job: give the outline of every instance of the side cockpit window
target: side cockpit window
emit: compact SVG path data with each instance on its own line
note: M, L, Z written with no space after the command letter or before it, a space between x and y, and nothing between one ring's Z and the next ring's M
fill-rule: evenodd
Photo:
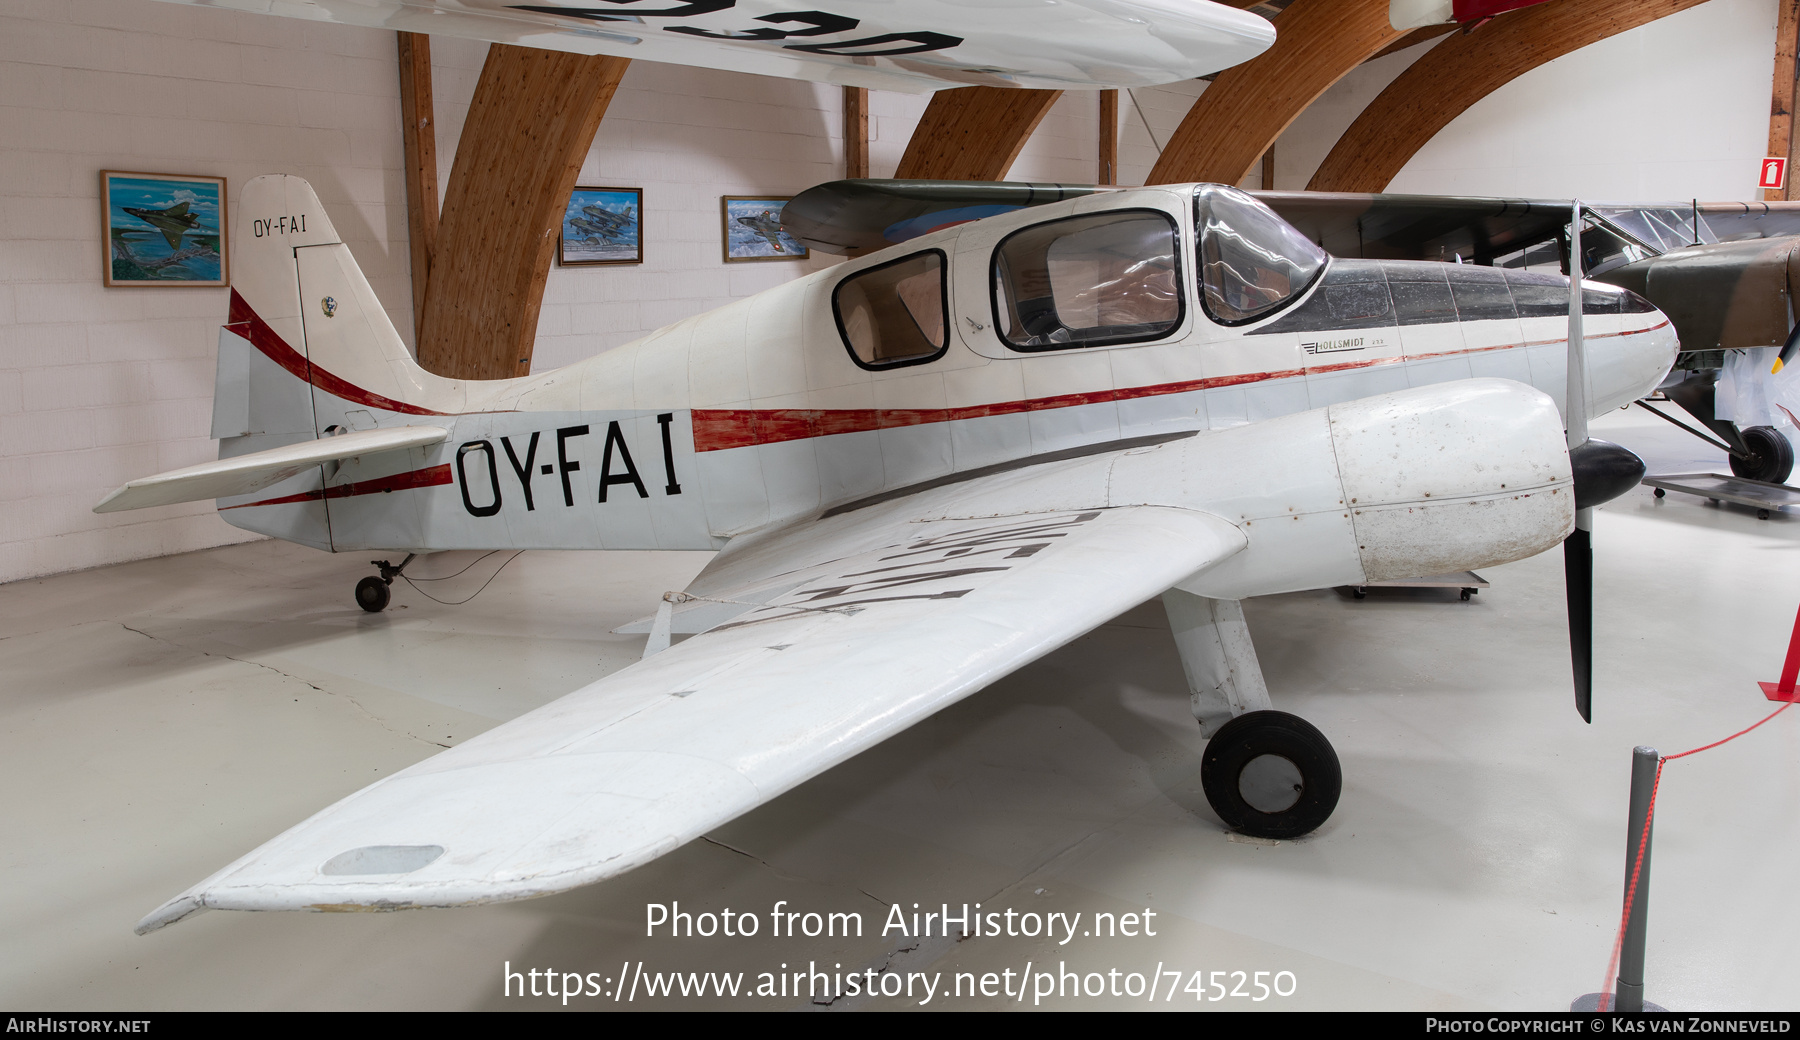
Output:
M903 258L859 272L841 281L833 292L833 308L839 330L856 363L863 368L880 369L927 362L943 354L947 341L947 315L944 253L935 250Z
M995 251L992 272L996 326L1005 343L1016 350L1035 351L1136 342L1163 337L1180 326L1183 315L1175 221L1158 210L1117 210L1059 220L1026 228L1005 238Z
M1257 200L1238 189L1217 185L1204 185L1196 190L1196 217L1204 307L1211 318L1223 325L1241 325L1256 321L1281 308L1309 287L1328 262L1326 253Z

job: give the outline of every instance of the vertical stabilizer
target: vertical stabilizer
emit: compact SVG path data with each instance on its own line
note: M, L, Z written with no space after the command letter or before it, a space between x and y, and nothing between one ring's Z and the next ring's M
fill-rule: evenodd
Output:
M234 259L230 314L220 337L213 420L222 458L232 458L338 433L417 423L419 416L445 416L462 410L466 397L463 384L431 375L417 366L310 185L298 176L273 175L254 178L240 190L233 232ZM311 468L259 493L219 500L220 515L233 525L321 548L333 547L327 486L338 467Z
M241 192L234 244L237 254L232 322L259 320L272 335L267 343L251 338L263 352L291 351L278 360L293 369L302 361L315 392L319 431L337 424L346 410L416 414L447 414L462 410L466 399L464 384L432 375L418 366L308 182L287 174L253 178Z

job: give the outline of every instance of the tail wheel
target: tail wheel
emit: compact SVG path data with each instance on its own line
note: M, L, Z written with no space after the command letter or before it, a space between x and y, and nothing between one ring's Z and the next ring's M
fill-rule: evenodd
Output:
M390 585L378 576L368 576L359 581L355 589L356 603L364 610L372 613L381 612L389 604L391 596Z
M1729 461L1732 472L1742 478L1778 484L1786 482L1793 469L1796 458L1792 445L1778 430L1768 426L1754 426L1741 431L1742 437L1752 453L1749 459L1731 455Z
M1251 836L1276 839L1297 837L1313 831L1330 817L1341 794L1341 768L1334 749L1319 730L1299 717L1279 711L1255 711L1233 718L1210 740L1204 753L1201 776L1204 792L1213 809L1229 827Z

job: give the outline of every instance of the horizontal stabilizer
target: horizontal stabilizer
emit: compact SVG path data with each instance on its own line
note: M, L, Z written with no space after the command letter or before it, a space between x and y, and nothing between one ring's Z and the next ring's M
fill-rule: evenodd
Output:
M328 462L438 444L449 438L449 430L433 426L409 426L347 433L183 468L130 481L111 493L93 509L102 513L248 494L288 478L309 467Z

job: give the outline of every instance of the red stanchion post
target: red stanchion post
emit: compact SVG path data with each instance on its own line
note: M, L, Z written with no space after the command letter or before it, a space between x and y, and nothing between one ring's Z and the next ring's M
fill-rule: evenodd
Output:
M1800 612L1797 612L1796 621L1779 681L1775 683L1759 682L1760 686L1769 700L1793 702L1800 699L1796 694L1796 681L1800 676Z

